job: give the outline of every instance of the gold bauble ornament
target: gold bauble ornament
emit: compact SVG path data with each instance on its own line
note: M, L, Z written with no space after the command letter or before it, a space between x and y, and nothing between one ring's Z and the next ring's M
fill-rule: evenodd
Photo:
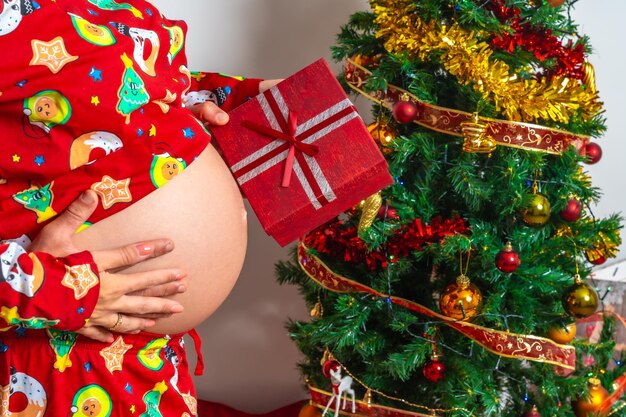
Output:
M440 297L439 304L442 314L448 317L459 320L468 320L481 312L483 300L481 292L475 285L471 283L468 277L464 275L457 276L456 282L448 285L444 290Z
M545 224L549 221L551 213L549 200L542 194L540 193L533 193L529 205L521 211L525 223L531 226L541 226Z
M595 74L595 70L592 64L587 61L585 61L583 65L583 73L584 73L582 81L583 83L590 91L595 93L597 90L596 85Z
M384 154L390 154L393 150L389 147L393 142L397 136L397 131L384 122L375 122L367 126L368 131L372 137L377 143L379 147Z
M621 239L618 233L615 241L611 239L603 232L598 232L597 236L593 239L595 243L593 247L585 249L585 255L588 261L597 265L604 263L607 259L616 257L618 251L618 247L621 243Z
M602 386L600 381L596 378L590 378L588 382L588 393L583 397L572 402L572 407L576 417L587 417L591 415L595 417L602 417L607 415L608 410L604 411L601 411L601 407L610 395L606 389Z
M313 405L311 404L306 404L300 411L298 417L321 417L321 410Z
M572 341L576 334L576 323L571 323L565 326L559 325L552 327L548 330L548 337L555 342L561 344L566 344Z
M588 317L595 313L599 304L599 298L594 288L587 283L582 281L580 277L576 275L574 285L573 285L567 289L563 297L562 303L567 313L577 318L583 318Z
M320 302L317 302L314 306L310 311L310 316L314 318L321 318L323 315L323 308Z

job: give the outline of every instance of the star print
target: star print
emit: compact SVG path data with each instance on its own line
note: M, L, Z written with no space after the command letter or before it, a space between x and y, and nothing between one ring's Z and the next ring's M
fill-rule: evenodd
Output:
M133 347L133 345L125 343L122 336L118 336L118 338L112 344L107 347L100 350L100 355L104 358L106 367L111 374L115 371L121 371L123 368L123 362L125 353Z
M45 163L45 159L43 155L36 155L34 159L35 164L36 164L39 166L43 165Z
M92 371L91 370L91 364L90 362L86 362L84 365L85 370L88 372Z
M98 16L98 13L97 12L92 10L93 9L87 9L89 14L96 16Z
M52 73L57 73L67 64L78 59L78 57L70 55L67 51L62 37L59 36L48 42L34 39L30 42L33 50L33 57L29 64L32 65L43 65L48 67Z
M149 136L153 137L156 136L156 127L152 124L150 129L149 132Z
M21 157L17 154L14 154L12 157L12 161L16 163L20 162Z
M133 414L135 413L136 409L135 405L134 404L130 407L129 411Z
M77 310L77 312L79 315L84 313L85 309L83 307L79 307Z
M128 383L126 383L126 385L124 389L130 394L132 395L132 386Z
M183 129L183 134L185 138L193 139L194 135L195 137L195 133L190 127Z
M24 337L26 334L26 328L24 327L17 327L15 331L19 338L20 337Z
M92 77L94 82L102 81L102 70L100 70L94 67L91 67L89 74L89 77Z
M151 16L153 15L151 10L149 9L145 9L146 13L150 16Z
M131 179L127 178L123 180L116 180L106 174L103 178L101 182L92 184L91 188L101 197L103 208L107 209L119 202L128 202L132 201L132 196L129 189L129 186Z
M10 348L6 345L0 342L0 353L6 353L9 349Z
M139 137L143 136L144 132L143 129L138 129L137 132L138 137Z
M100 104L99 99L99 97L97 96L92 96L91 99L91 104L94 104L96 106Z
M181 393L181 397L182 396L184 401L192 414L192 415L196 415L197 411L197 401L195 397L188 392L187 394L183 393Z
M81 264L83 265L67 266L66 264L66 272L61 282L63 286L65 286L73 290L76 299L82 299L88 292L88 291L99 283L98 277L92 270L89 264Z
M21 88L22 88L26 85L27 81L28 80L24 80L17 82L16 85Z

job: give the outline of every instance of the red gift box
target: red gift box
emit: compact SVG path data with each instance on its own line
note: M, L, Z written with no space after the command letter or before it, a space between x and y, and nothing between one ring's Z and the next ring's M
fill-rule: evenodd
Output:
M258 217L265 231L283 246L295 240L393 182L385 160L360 117L326 62L320 59L251 100L233 110L228 125L212 128L212 132L234 176Z

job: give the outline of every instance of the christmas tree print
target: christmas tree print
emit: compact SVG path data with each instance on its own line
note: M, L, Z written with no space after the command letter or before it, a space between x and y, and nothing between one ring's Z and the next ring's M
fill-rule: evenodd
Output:
M117 112L126 117L126 124L130 124L130 114L144 105L149 102L150 98L147 92L143 81L135 70L134 71L132 60L124 53L121 58L126 68L122 76L122 82L118 94L119 100L117 106Z
M37 223L41 223L57 214L52 208L51 206L53 198L53 193L51 189L52 183L40 188L32 188L15 194L13 199L26 207L24 208L34 211L37 215Z
M155 384L154 388L144 394L143 400L146 406L146 411L139 416L141 417L163 417L163 416L158 407L163 394L167 389L167 387L163 380L160 382Z

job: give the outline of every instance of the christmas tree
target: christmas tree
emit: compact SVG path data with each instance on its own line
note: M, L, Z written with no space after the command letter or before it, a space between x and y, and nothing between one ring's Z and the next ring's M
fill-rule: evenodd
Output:
M615 330L624 320L605 308L591 276L592 267L616 255L621 218L617 214L604 219L594 216L592 209L601 192L593 186L584 166L600 161L601 149L593 140L601 137L606 128L592 66L586 59L592 47L569 16L574 0L370 0L371 11L355 13L339 34L333 57L345 64L341 79L349 92L372 99L373 122L368 128L385 155L396 183L301 239L292 260L277 264L278 282L297 285L311 309L311 321L288 323L290 334L306 358L299 366L311 393L313 407L335 413L338 396L347 397L346 415L545 416L626 415L621 399L626 383L625 359L615 349ZM603 326L600 338L588 338L581 329L585 320L598 320ZM352 409L352 390L358 399Z

